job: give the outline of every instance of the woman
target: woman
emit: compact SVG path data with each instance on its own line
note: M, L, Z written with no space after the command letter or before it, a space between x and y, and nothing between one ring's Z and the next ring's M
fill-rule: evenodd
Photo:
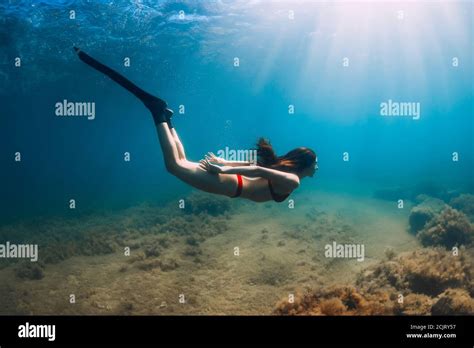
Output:
M235 198L240 197L259 202L273 200L277 202L282 202L298 187L302 178L313 175L317 168L317 161L316 154L310 149L301 147L293 150L281 157L277 157L270 144L265 139L260 139L257 145L257 165L252 165L247 162L231 162L217 157L211 153L198 163L191 162L186 159L184 148L171 122L173 111L168 108L166 102L144 91L120 74L99 62L74 46L76 52L81 60L106 75L129 91L142 101L152 114L156 127L166 167L169 172L190 185L203 191Z

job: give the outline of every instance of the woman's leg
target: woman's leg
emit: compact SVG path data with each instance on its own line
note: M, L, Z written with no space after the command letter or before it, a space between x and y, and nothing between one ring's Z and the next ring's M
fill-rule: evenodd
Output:
M180 159L182 160L186 160L186 157L184 147L181 142L179 137L175 129L174 128L170 128L170 132L171 132L175 141L176 146L179 156Z
M198 163L187 161L184 155L184 149L175 130L172 127L171 130L166 122L156 123L157 132L168 172L190 185L205 192L224 195L231 197L235 194L238 184L237 179L235 175L220 175L212 174L202 169ZM178 148L181 148L182 154Z
M157 125L158 133L160 139L160 143L163 144L162 138L166 132L161 131L161 128L167 128L173 137L175 148L178 154L178 160L176 161L176 165L166 166L169 172L190 185L203 191L230 196L234 196L237 188L238 182L235 175L217 175L211 174L201 168L198 163L188 161L186 158L184 148L176 131L168 118L167 127L163 127L164 123ZM168 142L170 142L168 133L166 136L168 138ZM176 152L174 156L176 157Z
M154 120L164 159L167 170L178 178L194 187L207 192L225 195L229 196L233 196L237 187L237 179L235 175L217 175L209 173L201 168L198 163L190 162L185 159L184 149L175 130L171 130L167 123L173 112L167 108L166 102L144 91L123 76L117 72L99 62L80 50L76 48L75 49L80 59L90 66L103 73L128 90L141 100L151 112Z
M156 123L156 127L158 136L164 159L165 165L167 169L170 173L174 173L177 168L176 168L179 164L180 159L178 150L176 146L175 140L165 121L160 123Z
M185 153L184 148L177 133L172 124L171 119L173 113L171 112L172 113L168 113L166 118L167 120L168 127L173 136L173 137L175 141L175 145L178 151L179 157L182 160L186 160L186 156Z
M165 164L168 172L190 185L196 188L206 192L230 196L234 195L236 191L238 183L237 179L235 175L218 175L212 174L204 170L195 162L191 162L186 159L183 147L177 133L174 128L165 122L156 123L157 131L165 160Z

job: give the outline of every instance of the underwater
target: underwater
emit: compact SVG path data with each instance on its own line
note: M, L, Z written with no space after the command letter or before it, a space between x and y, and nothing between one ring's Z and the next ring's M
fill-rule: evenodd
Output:
M468 1L238 1L13 0L0 2L0 145L0 315L265 316L429 316L474 315L474 282L473 3Z

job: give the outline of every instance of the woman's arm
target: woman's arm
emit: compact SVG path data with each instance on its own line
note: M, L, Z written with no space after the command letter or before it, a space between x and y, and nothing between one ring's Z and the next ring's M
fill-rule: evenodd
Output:
M239 161L230 161L224 160L222 164L225 166L235 167L250 166L253 164L251 162Z
M205 159L209 161L210 163L219 164L225 166L237 167L240 166L248 166L253 164L252 162L242 161L229 161L224 159L220 157L215 156L212 152L209 152L206 156L205 154Z
M299 179L297 175L259 166L240 166L238 167L222 166L215 165L206 160L201 160L201 167L206 170L212 173L221 174L238 174L243 175L249 177L262 177L270 180L285 188L286 190L291 191L299 186Z

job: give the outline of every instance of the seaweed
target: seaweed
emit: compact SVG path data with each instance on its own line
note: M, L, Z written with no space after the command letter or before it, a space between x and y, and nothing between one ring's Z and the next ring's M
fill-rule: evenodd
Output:
M16 276L21 279L36 280L41 280L44 276L44 271L45 267L42 262L37 262L23 261L25 262L20 262L18 266L14 270Z
M171 258L167 258L169 259L165 259L160 262L160 266L161 270L165 272L173 270L179 267L179 266L178 262L175 259Z
M387 260L391 260L395 258L396 254L394 250L392 248L388 248L384 250L385 258L386 256Z
M257 272L255 276L250 279L250 282L256 284L261 284L275 286L283 284L287 282L291 277L291 270L290 266L283 262L275 260L266 260Z
M426 248L402 254L394 260L381 262L378 264L368 268L359 274L355 285L371 290L383 288L388 286L398 293L417 293L435 296L450 287L458 287L469 288L472 277L472 266L468 259L464 250L458 256L439 248L435 249Z
M354 285L339 285L308 290L304 293L297 293L292 304L286 298L275 305L274 313L285 315L409 315L472 314L474 309L472 296L474 292L473 276L474 272L471 262L472 256L471 251L462 248L459 255L455 256L441 248L425 248L420 250L401 254L386 261L382 261L360 272ZM401 294L403 300L399 301Z
M191 236L202 241L210 237L215 236L224 232L228 229L228 221L219 217L210 219L208 215L201 213L198 215L176 216L159 226L160 233L166 233L178 235Z
M195 236L190 236L186 238L186 243L191 246L197 246L201 243L200 242Z
M417 235L423 246L443 246L447 248L452 248L453 246L468 245L472 243L474 238L474 230L472 225L467 218L466 215L454 209L447 207L439 214L429 221Z
M474 195L470 194L462 194L457 197L451 199L450 204L452 207L462 212L467 215L470 219L472 222L474 219Z
M365 294L352 286L332 286L328 288L319 289L313 292L308 292L304 294L297 293L292 304L287 299L278 303L274 311L275 314L286 315L380 315L393 314L395 305L394 302L390 300L389 296L386 292L368 293Z
M176 260L172 258L167 258L169 259L162 259L164 260L156 259L146 260L138 262L136 266L139 269L145 271L149 271L156 268L160 268L162 271L167 272L175 269L179 267L179 265Z
M24 244L37 244L40 252L41 261L47 264L60 262L70 257L77 255L86 255L84 256L105 254L114 252L117 245L122 244L125 236L121 234L114 233L110 233L116 226L116 222L109 225L102 225L91 218L82 222L76 218L56 218L46 219L42 218L38 218L4 227L0 231L0 240L8 240L13 243Z
M222 233L228 229L228 217L224 215L212 216L207 213L214 214L225 212L229 209L228 205L221 202L220 198L216 199L204 198L199 195L192 195L193 211L197 214L185 214L175 208L165 207L156 207L146 204L131 208L116 214L110 214L106 216L98 214L87 216L63 218L59 217L37 218L1 227L0 232L0 241L21 244L38 244L41 260L46 264L53 264L61 262L73 256L88 256L109 254L122 250L125 245L135 250L143 246L146 257L157 257L168 247L173 239L183 235L188 236L188 243L195 244ZM143 241L143 234L156 236L151 242ZM15 260L8 260L1 265L2 268L16 263Z
M150 245L146 246L144 249L145 256L148 258L151 257L157 257L161 255L162 251L162 247L156 241Z
M440 295L436 303L432 306L431 311L431 315L472 315L474 312L474 301L467 291L462 289L448 289Z
M446 206L444 202L438 199L426 196L422 197L418 196L418 200L422 199L422 202L412 208L410 214L409 219L410 231L414 234L418 233L430 220L443 210L444 207Z
M431 309L433 301L433 298L429 296L422 294L418 294L412 293L405 296L402 303L397 303L395 310L393 314L400 315L428 315L431 313Z
M128 301L126 301L120 303L117 310L120 315L130 315L135 308L134 307L133 303Z
M183 254L184 256L195 257L202 255L202 250L197 246L189 246L184 250Z
M193 192L186 198L185 203L185 207L184 211L189 214L197 215L202 213L207 214L213 216L217 216L222 215L226 213L230 210L231 206L229 199L221 196L213 195L201 192Z
M134 253L129 257L128 262L132 264L136 262L138 262L142 261L146 259L146 256L144 252L143 251L139 251L135 253Z
M153 260L145 260L137 263L136 266L139 269L145 271L151 271L152 269L159 268L161 267L161 263L160 260L156 259L151 259Z

